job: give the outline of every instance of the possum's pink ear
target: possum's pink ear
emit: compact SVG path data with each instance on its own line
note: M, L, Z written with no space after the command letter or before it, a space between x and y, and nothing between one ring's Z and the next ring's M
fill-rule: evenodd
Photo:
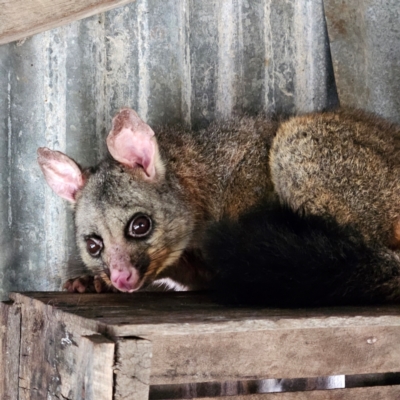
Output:
M153 181L164 175L164 166L160 157L157 143L154 132L144 121L142 121L135 111L130 109L122 109L113 119L112 129L107 138L107 147L113 158L117 161L131 168L139 167L143 169L146 178Z
M51 150L45 147L42 147L37 150L38 155L38 162L41 169L48 184L55 193L61 197L75 204L75 196L78 190L84 186L84 178L81 170L77 164L74 161L64 154L60 152Z

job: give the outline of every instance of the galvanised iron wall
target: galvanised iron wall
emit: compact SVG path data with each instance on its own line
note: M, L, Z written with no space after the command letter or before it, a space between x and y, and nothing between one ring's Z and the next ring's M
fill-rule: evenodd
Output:
M134 107L151 125L179 121L202 126L215 119L228 117L234 112L302 112L329 108L337 104L323 5L321 0L138 0L127 6L38 35L17 43L0 46L0 245L0 297L5 298L9 290L58 290L65 279L83 271L76 255L70 211L64 201L57 198L45 184L36 162L36 147L46 146L66 152L84 165L95 163L105 151L104 140L114 113L122 106ZM338 75L338 89L345 102L376 110L394 120L400 121L399 88L400 21L398 0L374 1L327 0L325 4L332 43L333 64Z

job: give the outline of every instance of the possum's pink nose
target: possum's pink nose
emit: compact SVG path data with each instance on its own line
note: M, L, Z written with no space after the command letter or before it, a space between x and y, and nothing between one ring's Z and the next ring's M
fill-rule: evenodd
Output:
M132 292L136 290L140 287L140 279L136 269L132 269L134 270L130 271L123 270L125 271L112 270L111 275L111 280L114 286L118 289L124 292Z

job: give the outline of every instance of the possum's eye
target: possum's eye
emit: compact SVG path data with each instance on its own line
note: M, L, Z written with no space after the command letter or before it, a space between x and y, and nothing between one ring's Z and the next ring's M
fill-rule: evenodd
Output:
M96 257L100 255L101 251L103 248L103 244L102 240L96 237L88 237L86 240L87 250L90 255L94 257Z
M150 217L144 214L136 214L131 220L128 224L127 229L127 235L132 237L135 238L142 238L148 236L152 229L152 221Z

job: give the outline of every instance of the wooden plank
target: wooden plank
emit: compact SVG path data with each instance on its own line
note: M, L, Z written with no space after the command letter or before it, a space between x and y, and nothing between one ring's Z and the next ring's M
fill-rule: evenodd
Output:
M63 25L73 21L107 11L136 0L0 0L0 44L4 44L12 41L19 40L37 33Z
M323 376L394 372L400 371L400 327L353 327L302 329L284 329L277 331L264 331L221 333L153 337L153 352L151 384L156 385L227 381L233 380L279 378L306 378Z
M23 330L21 336L19 400L65 399L88 400L112 400L114 349L114 343L79 324L79 320L70 321L67 314L58 312L50 306L37 308L38 302L32 302L30 306L26 304L21 304Z
M152 343L146 340L133 339L123 339L117 342L116 363L114 370L115 376L115 400L129 399L142 400L147 400L149 397L149 391L152 353Z
M368 387L364 388L342 389L327 390L298 392L270 393L241 396L227 396L211 398L211 397L201 399L204 400L255 400L360 400L396 400L400 398L400 386L383 386L379 387Z
M0 347L1 351L0 370L0 399L7 400L14 400L18 398L18 385L19 381L18 377L19 367L19 362L20 340L21 320L20 309L11 302L0 303Z
M267 309L233 309L214 304L207 297L186 293L172 294L154 293L131 295L90 295L46 294L40 293L28 295L14 294L12 298L21 303L44 311L52 304L51 312L58 312L60 322L87 329L90 324L100 333L119 341L121 337L139 337L152 341L153 354L150 383L154 385L195 383L251 379L286 378L305 378L334 375L400 372L400 310L398 306L388 307L289 310ZM129 360L127 351L121 353L121 365Z
M113 294L71 294L63 292L30 292L22 294L12 293L9 298L21 303L29 303L34 299L45 306L50 304L60 311L64 311L87 323L100 324L108 335L119 337L129 337L133 336L146 337L154 335L171 335L205 333L237 332L291 329L350 327L361 326L400 326L400 309L398 305L375 307L346 307L311 309L241 308L230 308L213 303L206 294L188 292Z

